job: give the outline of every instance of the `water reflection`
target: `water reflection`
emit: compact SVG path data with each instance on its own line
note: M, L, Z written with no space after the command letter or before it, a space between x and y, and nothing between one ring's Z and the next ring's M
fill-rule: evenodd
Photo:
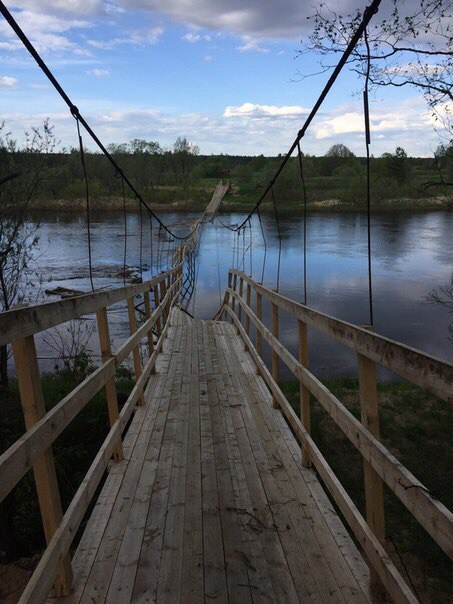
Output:
M450 320L447 308L424 303L423 298L429 291L451 280L453 265L451 238L453 231L453 211L441 211L419 214L375 214L372 220L372 243L375 328L377 332L446 359L451 359L453 350L446 330ZM308 303L315 308L354 323L368 323L368 315L366 216L361 214L320 213L307 218L307 279ZM64 215L41 218L40 237L37 261L41 271L54 286L60 285L88 291L87 250L84 216ZM212 318L218 310L226 283L228 270L238 257L233 260L233 242L235 235L217 222L203 226L196 268L196 288L189 307L190 312L201 318ZM122 266L124 246L124 223L121 214L94 216L92 223L92 243L95 284L97 288L122 284L122 280L114 276ZM280 219L283 238L280 279L280 292L291 298L301 300L303 296L303 221L301 217L282 217ZM356 362L353 354L316 333L310 333L310 363L316 374L323 375L354 374ZM254 278L261 280L265 249L259 221L254 219L250 233L246 233L246 242L239 245L239 261ZM273 216L263 214L262 222L267 244L264 284L272 289L276 287L278 239ZM129 214L128 219L127 265L137 266L139 262L140 223L138 214ZM281 315L281 337L294 352L297 342L295 322ZM164 218L173 228L182 231L198 216L191 214L167 213ZM144 233L145 277L149 276L155 263L156 247L151 250L149 232ZM127 329L123 317L119 313L112 330L120 337ZM224 223L238 224L246 217L241 213L222 216ZM251 236L252 254L248 251L243 255Z

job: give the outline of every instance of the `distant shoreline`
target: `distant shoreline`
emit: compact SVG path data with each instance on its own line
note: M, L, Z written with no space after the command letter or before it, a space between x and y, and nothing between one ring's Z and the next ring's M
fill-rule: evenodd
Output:
M377 211L395 211L414 212L453 209L453 198L439 196L418 199L406 198L372 202L372 210ZM86 211L86 199L78 199L32 200L29 205L29 212L59 212L78 213ZM326 200L311 201L306 205L309 212L366 212L366 201L345 203L336 199L324 199ZM154 212L196 212L203 211L207 205L205 200L196 201L189 198L189 200L164 203L157 203L147 199ZM91 210L95 212L123 212L123 199L116 197L99 197L90 200ZM237 201L230 197L223 201L219 213L236 213L248 212L253 209L254 204ZM295 202L280 201L277 208L282 212L295 212L299 214L303 212L303 202L299 200ZM128 212L138 211L138 202L127 198L125 207ZM273 211L271 204L264 202L261 207L263 211Z

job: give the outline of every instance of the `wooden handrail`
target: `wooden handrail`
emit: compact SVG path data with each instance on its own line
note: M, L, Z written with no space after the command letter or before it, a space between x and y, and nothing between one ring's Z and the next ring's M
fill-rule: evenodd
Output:
M260 372L280 407L287 420L300 442L304 442L309 450L310 458L312 462L345 518L376 572L395 602L409 604L417 604L418 600L414 595L374 534L337 478L311 437L304 427L263 361L245 331L237 316L229 306L225 306L225 311L229 314L247 345L248 349Z
M85 315L94 313L100 309L148 291L165 279L170 274L177 273L182 267L182 262L179 265L155 277L149 281L139 284L86 294L68 299L50 302L34 306L14 309L0 313L0 346L8 344L18 339L30 336L65 322Z
M378 474L432 537L449 556L453 558L453 515L446 507L430 494L428 490L381 444L313 374L304 367L262 323L237 293L230 289L229 294L234 297L275 354L283 361L292 372L315 397ZM239 317L228 307L231 316L235 316L239 321Z
M157 309L152 314L151 318L144 323L137 332L126 341L111 358L86 377L73 391L66 396L56 405L39 421L0 456L0 501L2 501L11 490L32 466L34 462L56 439L75 417L107 382L115 375L116 369L124 360L132 350L148 333L161 315L163 305L170 301L170 296L180 281L176 281L169 290ZM180 288L171 299L173 301L180 292Z
M388 369L400 376L447 401L453 397L453 364L447 362L400 343L347 322L335 318L319 311L314 310L302 304L291 300L259 284L244 273L231 268L230 273L236 278L241 278L257 292L281 309L339 342Z

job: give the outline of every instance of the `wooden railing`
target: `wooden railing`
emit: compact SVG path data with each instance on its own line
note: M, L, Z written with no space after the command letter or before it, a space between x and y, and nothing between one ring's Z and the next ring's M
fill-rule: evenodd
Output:
M122 459L122 433L136 406L143 404L144 389L152 372L168 329L170 311L181 290L185 246L181 245L173 258L173 268L147 282L31 307L17 308L0 314L0 345L12 344L15 365L26 429L25 434L0 456L0 502L4 499L27 472L33 468L40 510L47 543L47 547L21 598L20 602L44 602L53 583L57 596L69 594L72 577L69 550L78 528L112 457L116 463ZM96 317L102 358L102 364L56 405L47 412L42 389L35 344L35 334L65 322L94 313ZM51 445L74 418L103 386L106 390L110 430L66 511L63 515ZM109 332L107 307L122 301L127 301L130 336L113 354ZM120 412L118 406L115 379L116 370L132 353L135 385ZM134 298L139 295L144 296L145 322L137 328ZM143 338L148 342L149 356L143 367L139 348ZM157 344L153 338L153 328L158 334Z
M274 406L280 408L301 444L303 466L313 465L338 506L369 561L374 584L379 580L396 602L418 602L417 598L406 583L384 549L385 529L383 482L387 485L450 558L453 558L453 514L439 501L405 468L379 440L379 416L377 392L376 363L445 400L453 401L453 366L440 360L376 334L368 329L344 322L293 301L259 284L239 270L230 270L223 304L215 319L229 316L273 395ZM318 401L363 456L366 509L366 521L362 516L330 467L310 435L310 393ZM308 370L308 350L307 329L308 325L357 352L361 416L361 422ZM280 359L300 382L301 418L296 414L278 385ZM285 312L298 320L299 359L295 358L279 340L279 311ZM263 339L269 345L272 353L272 370L268 369L261 356ZM263 299L269 300L271 307L272 328L268 329L263 322ZM250 323L256 328L255 346L250 337ZM252 290L255 297L255 313L251 307Z

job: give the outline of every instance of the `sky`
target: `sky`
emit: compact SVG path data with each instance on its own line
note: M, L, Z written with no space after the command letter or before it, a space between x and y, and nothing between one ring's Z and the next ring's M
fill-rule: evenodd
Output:
M318 1L276 0L6 0L6 5L85 118L105 144L126 142L135 138L158 141L163 148L171 148L177 137L182 136L198 146L202 154L273 155L286 152L326 83L329 74L322 74L301 80L298 73L311 74L319 71L318 56L307 54L298 58L297 52L313 27L312 16ZM6 22L0 16L0 118L14 138L23 143L24 132L49 117L62 148L77 144L75 122L68 109ZM372 145L371 152L376 156L402 146L410 156L431 156L440 142L424 100L416 91L405 88L396 90L382 89L372 95L370 109ZM362 94L363 81L350 72L344 70L303 139L302 148L305 153L322 155L334 144L343 143L358 155L364 155ZM328 5L345 13L367 5L363 0L331 0ZM389 9L389 0L383 0L381 14ZM86 136L83 143L93 148Z

